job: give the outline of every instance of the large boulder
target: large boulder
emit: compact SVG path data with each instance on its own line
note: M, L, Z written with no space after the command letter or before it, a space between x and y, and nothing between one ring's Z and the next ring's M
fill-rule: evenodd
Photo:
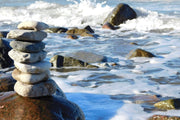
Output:
M155 57L155 55L147 51L141 49L138 49L134 50L130 51L130 52L127 57L128 57L128 59L135 57L147 57L152 58L150 57Z
M9 42L5 40L1 39L0 40L0 69L13 66L13 60L9 57L8 53L11 49L10 45L9 47Z
M14 92L1 92L0 95L0 107L1 111L0 114L0 118L3 120L85 120L84 114L83 113L81 109L75 104L62 97L53 95L54 96L36 98L36 99L22 97L18 95Z
M70 57L59 55L55 55L55 56L51 58L50 62L52 65L52 67L58 67L56 68L61 67L74 67L72 66L79 67L84 67L93 68L97 68L97 66L91 65L88 63L72 57Z
M106 18L103 23L104 24L108 22L113 25L118 25L128 20L129 20L133 19L137 17L136 13L129 5L121 3L122 4L118 4L113 10Z

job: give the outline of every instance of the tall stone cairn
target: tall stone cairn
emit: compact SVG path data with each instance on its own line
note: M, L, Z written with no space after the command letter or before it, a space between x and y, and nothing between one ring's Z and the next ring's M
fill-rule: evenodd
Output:
M45 47L45 43L42 42L43 39L47 37L47 33L42 31L43 30L48 28L48 25L42 22L32 21L25 21L27 22L23 22L18 25L18 29L10 31L7 36L7 38L14 39L16 39L14 41L10 42L10 45L13 49L8 53L10 57L14 60L14 64L16 68L12 73L12 77L17 81L14 87L14 89L18 95L25 97L30 97L34 98L35 97L50 96L55 93L56 89L56 83L52 80L50 78L50 73L49 69L52 65L48 62L43 60L46 58L47 53L43 50Z

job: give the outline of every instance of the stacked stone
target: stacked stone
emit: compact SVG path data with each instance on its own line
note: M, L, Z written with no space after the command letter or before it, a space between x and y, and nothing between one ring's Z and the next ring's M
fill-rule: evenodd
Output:
M14 41L10 42L10 45L13 49L9 52L9 56L14 60L14 64L16 68L12 73L13 78L17 81L13 89L17 92L16 93L24 97L36 97L49 96L55 93L56 89L56 83L52 80L50 78L50 74L49 69L51 66L50 62L44 61L47 53L43 50L45 47L45 43L42 42L43 39L47 37L47 33L42 31L43 30L48 28L48 25L44 23L40 22L32 21L26 21L28 22L23 22L18 25L18 29L17 30L13 30L8 33L7 38L14 39L16 39Z

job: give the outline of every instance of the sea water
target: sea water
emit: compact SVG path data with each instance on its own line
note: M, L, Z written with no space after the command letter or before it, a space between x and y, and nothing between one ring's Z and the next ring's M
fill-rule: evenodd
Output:
M180 15L180 0L66 0L0 0L0 30L3 31L15 29L20 22L28 20L33 20L45 22L52 27L65 27L69 28L74 27L82 28L89 25L94 29L98 37L94 38L88 37L80 37L76 40L71 40L66 38L66 34L49 33L47 38L43 41L46 43L46 50L48 53L46 60L50 60L51 57L57 54L69 54L76 51L83 50L106 56L109 58L108 64L115 62L120 65L117 67L104 67L98 64L100 68L98 69L86 69L65 71L61 70L57 71L53 70L51 72L51 76L62 89L65 93L70 101L74 102L80 106L84 112L87 120L144 120L151 116L156 114L174 116L180 116L180 111L178 110L160 111L153 108L154 103L160 100L170 98L180 98ZM135 10L138 16L137 19L129 20L119 26L121 28L115 31L107 30L101 28L103 21L112 10L118 3L127 3ZM151 52L157 56L153 58L139 58L127 59L127 55L132 49L140 48ZM129 44L133 42L138 45Z

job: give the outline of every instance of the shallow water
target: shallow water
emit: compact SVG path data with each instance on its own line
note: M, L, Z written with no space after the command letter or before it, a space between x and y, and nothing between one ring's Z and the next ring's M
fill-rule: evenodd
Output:
M89 24L95 31L95 33L100 36L96 38L84 37L80 37L76 40L67 39L65 34L58 34L50 33L44 41L46 44L46 50L48 53L46 60L49 60L54 54L69 54L76 51L82 50L89 51L109 57L109 64L112 62L117 62L121 66L106 68L102 67L98 69L60 69L57 71L51 70L52 77L67 95L68 99L78 104L83 110L87 120L144 120L150 116L157 114L180 116L180 110L158 111L153 106L154 103L160 100L170 98L180 98L180 63L180 54L179 56L180 46L179 40L180 38L180 0L90 0L83 0L75 1L71 0L67 1L63 0L45 0L41 1L29 0L0 0L0 31L15 29L17 25L22 21L31 20L43 21L51 26L68 27L77 27L82 28ZM127 3L135 10L138 15L137 19L127 21L126 23L119 25L120 29L114 31L101 29L101 25L103 21L108 14L118 3ZM158 56L154 58L134 58L130 60L126 58L129 51L136 48L140 48L151 52ZM133 42L138 44L136 45L129 44Z

